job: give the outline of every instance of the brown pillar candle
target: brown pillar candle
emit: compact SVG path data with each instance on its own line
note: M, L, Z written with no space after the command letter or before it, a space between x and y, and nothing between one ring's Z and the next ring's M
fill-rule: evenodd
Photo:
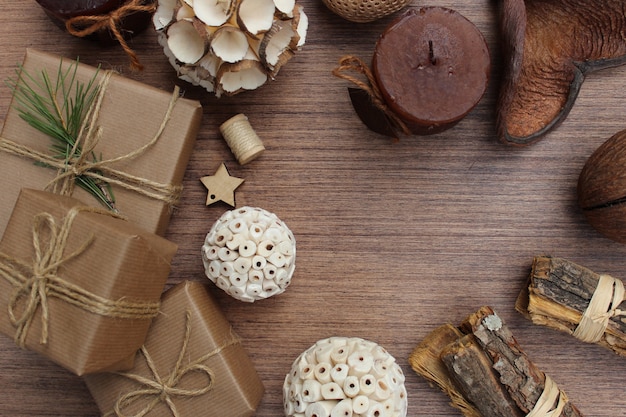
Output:
M426 7L418 9L410 9L388 27L378 40L373 57L373 72L384 99L389 108L404 121L414 134L431 134L440 132L454 126L474 108L485 92L490 72L490 56L485 40L480 31L468 20L456 11L440 7Z
M66 30L65 22L70 19L78 17L102 16L113 12L123 6L131 2L133 0L36 0L55 24ZM150 22L151 17L151 13L144 11L132 13L124 15L121 24L120 30L125 38L129 38L145 29ZM118 41L106 28L84 37L98 41L104 45L111 45ZM154 3L154 0L146 0L139 3L143 5L148 5Z

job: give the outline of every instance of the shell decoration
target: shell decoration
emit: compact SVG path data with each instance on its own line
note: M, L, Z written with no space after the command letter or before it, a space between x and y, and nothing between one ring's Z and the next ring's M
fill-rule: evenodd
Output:
M274 214L260 208L246 206L225 212L214 224L206 236L202 249L202 257L206 276L221 289L236 299L247 302L252 302L282 293L290 283L295 267L296 248L294 235L286 225Z
M177 71L180 79L202 87L219 97L223 94L233 95L246 90L254 90L276 76L283 65L304 45L308 28L308 19L302 7L293 0L158 0L158 6L153 18L158 40L171 64Z
M298 357L284 380L283 395L284 412L286 417L346 417L407 417L407 392L404 384L405 378L401 368L387 351L376 343L359 338L333 337L317 342Z

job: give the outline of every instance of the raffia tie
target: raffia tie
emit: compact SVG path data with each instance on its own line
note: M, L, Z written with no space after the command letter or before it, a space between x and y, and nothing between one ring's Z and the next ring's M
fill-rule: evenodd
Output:
M376 80L370 68L360 58L350 55L341 58L339 62L339 66L333 69L333 75L351 82L359 88L367 93L374 105L385 114L395 128L399 129L406 135L411 135L411 131L401 118L391 110L385 102ZM364 75L368 82L364 82L346 72L355 72Z
M97 95L87 113L74 146L70 151L66 159L59 159L4 138L0 138L0 150L17 156L29 158L45 166L57 169L57 175L45 188L51 191L63 195L72 195L77 176L90 177L103 182L121 187L152 199L159 200L173 207L178 201L182 191L182 186L178 186L156 182L139 176L129 174L111 167L115 163L131 160L141 155L157 143L170 119L176 102L179 97L179 88L175 87L170 101L161 123L151 140L142 146L126 154L113 158L90 162L88 158L98 143L102 135L102 128L97 125L101 107L112 73L108 70L101 79Z
M602 337L608 326L609 320L613 317L621 315L626 315L626 311L621 310L617 307L625 300L625 291L623 282L608 275L600 275L597 286L587 307L578 325L573 334L577 338L582 341L592 343L598 342Z
M156 9L155 1L151 1L146 5L144 0L131 0L123 5L107 14L102 15L78 16L68 19L65 24L68 32L74 36L79 37L85 37L104 29L108 29L119 43L130 58L131 62L131 68L138 70L143 70L143 66L140 62L135 52L129 46L121 32L121 27L123 19L132 14L140 12L153 13Z
M547 375L545 377L544 390L531 411L525 417L559 417L561 414L568 400L567 396L560 390L555 382ZM556 406L554 405L556 401Z
M144 345L139 352L144 356L146 363L152 374L151 378L126 372L121 372L117 374L138 383L141 387L118 398L112 410L105 414L104 417L112 416L123 417L141 417L149 413L158 403L165 403L174 417L180 417L173 400L174 396L188 398L204 395L212 389L215 377L213 372L204 362L229 347L240 343L239 338L233 337L227 342L192 362L183 364L187 351L191 334L191 313L186 311L185 334L181 350L174 368L167 377L161 378L151 356ZM206 376L206 384L194 389L177 388L177 386L185 376L192 372L202 373ZM123 412L125 408L140 400L148 401L145 407L131 416Z
M40 343L46 344L48 339L48 330L50 317L48 303L49 299L53 297L91 313L113 318L132 319L150 319L158 314L160 302L134 302L122 300L111 300L101 297L63 279L57 273L60 266L82 254L94 240L93 236L89 237L75 250L69 254L64 253L72 225L77 215L82 212L97 213L117 217L108 210L86 207L73 207L59 225L50 213L40 213L33 218L33 235L34 259L29 263L0 252L0 276L9 282L13 288L8 304L8 312L11 322L16 327L15 342L24 349L28 330L36 316L37 310L41 307L41 332ZM23 305L19 314L19 307Z

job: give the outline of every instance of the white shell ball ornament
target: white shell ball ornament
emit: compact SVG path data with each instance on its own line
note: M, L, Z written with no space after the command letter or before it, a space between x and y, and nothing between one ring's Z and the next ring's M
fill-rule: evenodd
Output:
M283 387L283 400L285 417L407 417L407 392L404 384L405 378L401 368L387 351L376 343L359 338L332 337L319 341L301 354L294 362L290 372L286 376Z
M233 297L241 301L252 302L282 293L290 283L295 267L295 237L288 227L274 214L260 208L250 207L242 207L224 213L213 225L206 237L202 249L202 257L206 276L220 288Z

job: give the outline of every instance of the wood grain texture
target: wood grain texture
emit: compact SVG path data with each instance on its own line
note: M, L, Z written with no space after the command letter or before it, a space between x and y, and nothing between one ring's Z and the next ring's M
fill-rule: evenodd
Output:
M183 201L173 216L167 237L180 245L169 281L172 285L186 279L205 281L199 249L210 226L228 207L222 203L205 207L206 191L198 178L212 174L223 161L232 175L246 180L236 191L236 206L254 205L276 213L291 229L297 238L297 268L291 285L284 294L248 305L233 299L214 287L213 292L230 322L241 337L267 389L257 413L259 417L282 417L282 382L296 356L320 339L335 335L363 337L385 346L405 370L410 416L458 416L446 396L417 376L407 364L408 355L424 336L444 322L458 322L482 305L490 305L502 316L529 357L558 383L586 416L609 417L623 416L626 404L623 388L626 361L603 348L579 343L566 334L532 324L514 310L515 299L526 279L534 255L545 253L569 259L598 272L626 278L626 247L602 237L588 225L576 202L576 182L586 159L606 139L626 127L622 113L626 103L626 66L590 74L568 119L537 144L520 150L497 143L495 132L496 96L502 68L495 1L433 0L429 4L453 8L475 23L485 36L492 55L492 75L486 95L476 108L453 129L433 136L403 138L398 144L367 130L352 111L345 81L333 77L330 72L343 54L353 54L370 61L376 39L392 18L365 24L348 23L329 11L320 0L300 0L311 20L307 44L280 72L275 80L256 91L219 99L177 80L150 28L131 42L146 70L142 73L131 73L121 48L103 48L65 34L49 21L36 2L0 1L0 79L12 76L27 46L115 69L134 79L169 91L178 83L188 97L200 99L204 107L204 121L184 181ZM31 352L19 350L10 338L0 335L0 416L96 416L99 412L81 380ZM265 154L248 165L239 165L218 132L219 125L237 113L245 113L266 147ZM0 124L10 104L10 88L0 83Z

